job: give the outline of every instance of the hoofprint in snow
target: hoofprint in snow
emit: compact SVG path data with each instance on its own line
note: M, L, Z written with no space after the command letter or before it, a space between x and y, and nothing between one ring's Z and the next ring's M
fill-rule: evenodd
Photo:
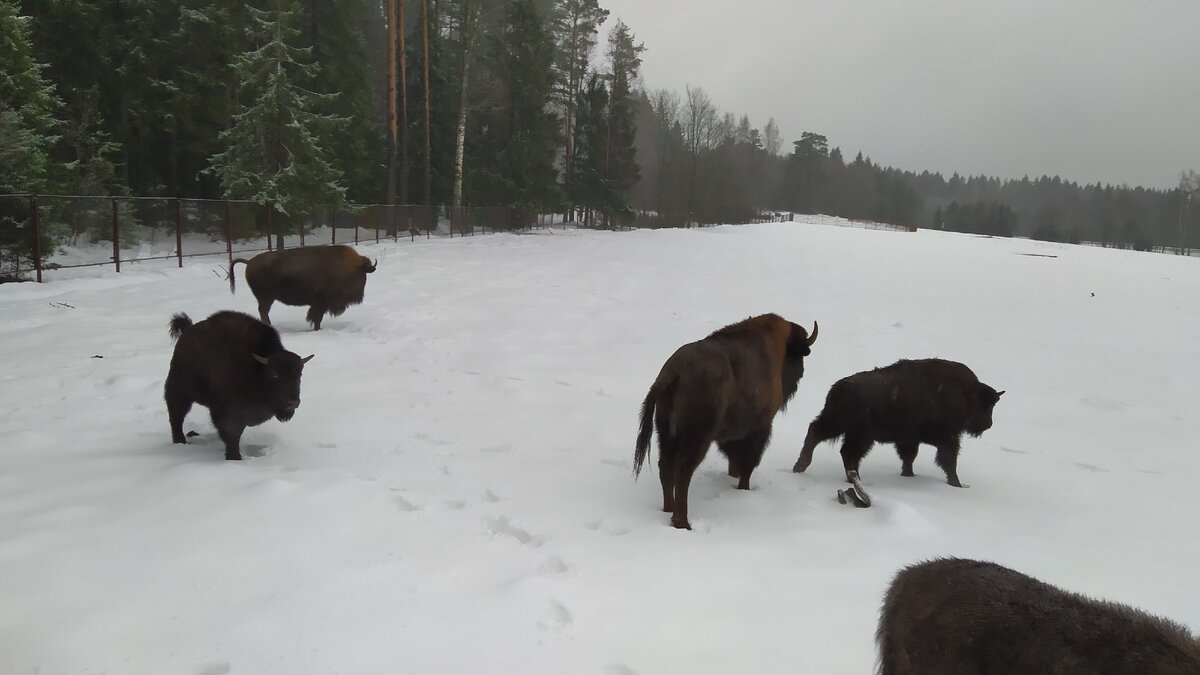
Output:
M203 409L195 409L184 429L200 433L185 446L172 445L161 390L172 348L166 325L174 311L200 318L222 308L255 312L248 288L232 296L214 264L147 263L51 283L0 285L0 579L0 671L16 673L489 673L870 672L874 662L873 634L883 590L902 565L948 554L993 560L1062 587L1125 602L1200 628L1200 591L1194 581L1200 538L1186 535L1198 520L1195 383L1200 380L1200 265L1187 258L937 232L895 233L799 222L680 231L549 232L360 246L379 263L362 304L311 333L301 308L277 307L273 318L288 350L317 356L305 368L301 406L291 423L267 422L244 433L244 462L227 462ZM653 466L639 482L630 476L638 406L663 361L677 348L735 320L770 311L821 330L796 397L776 420L774 436L748 492L736 491L715 448L692 482L692 533L670 528ZM847 484L835 443L823 444L803 476L790 472L808 426L833 381L863 369L927 355L959 360L1007 394L995 410L995 426L979 439L964 438L959 470L971 489L951 489L923 446L913 478L902 478L892 447L879 443L861 466L872 509L846 508L833 495Z

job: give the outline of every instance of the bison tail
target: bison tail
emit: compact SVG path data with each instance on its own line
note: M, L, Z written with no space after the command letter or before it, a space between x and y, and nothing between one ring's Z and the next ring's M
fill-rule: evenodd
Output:
M661 380L654 383L643 401L640 418L640 422L635 451L634 462L634 474L635 478L639 475L642 467L649 453L650 442L653 431L656 404L662 396L671 396L674 386L673 381L663 387ZM660 419L660 433L664 421Z
M230 291L232 295L235 291L235 283L236 279L234 270L234 266L238 263L242 263L249 264L249 260L240 258L235 258L230 263L228 276L230 284Z
M193 325L192 320L184 313L177 313L172 318L169 325L169 333L171 338L176 340L181 336L182 332Z

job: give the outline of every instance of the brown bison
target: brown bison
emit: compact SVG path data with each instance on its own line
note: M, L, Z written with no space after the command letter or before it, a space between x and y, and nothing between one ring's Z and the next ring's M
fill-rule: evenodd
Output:
M897 574L884 600L876 636L879 653L879 672L883 675L1000 675L1023 674L1056 675L1179 675L1200 673L1200 643L1181 625L1118 603L1102 601L1065 591L994 563L962 559L941 559L910 566Z
M653 426L657 426L659 453L658 465L663 494L663 511L672 513L672 526L688 529L688 491L691 477L714 440L729 462L729 474L738 478L738 489L749 489L749 478L760 461L771 434L773 418L793 395L803 374L803 362L817 336L817 324L811 336L802 327L771 313L724 327L704 339L682 346L667 360L643 402L634 460L635 477L640 471L647 456Z
M269 311L275 300L290 306L310 306L306 317L315 330L319 330L325 313L338 317L351 305L362 303L367 275L375 271L377 265L348 246L335 245L281 250L262 253L249 260L238 258L230 262L229 277L231 294L235 291L234 266L238 263L246 263L245 277L257 300L261 321L270 326Z
M893 443L902 462L901 475L911 477L920 443L936 446L936 464L944 470L950 485L963 488L956 469L961 437L964 432L976 437L992 427L992 410L1003 392L981 383L966 365L940 359L900 360L889 366L855 374L837 381L828 392L823 410L810 425L800 455L792 470L802 473L811 463L815 445L844 435L841 451L845 472L858 471L861 460L876 442Z
M170 323L170 335L177 340L164 388L173 443L186 443L182 424L193 403L199 403L209 409L212 422L225 446L226 460L241 460L239 440L246 427L256 426L273 417L285 422L291 419L300 402L300 381L303 367L313 356L303 358L283 348L277 331L246 314L222 310L195 325L186 314L175 314Z

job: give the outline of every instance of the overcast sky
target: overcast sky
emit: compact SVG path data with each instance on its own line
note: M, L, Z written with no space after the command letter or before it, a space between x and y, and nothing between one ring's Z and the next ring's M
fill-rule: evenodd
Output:
M601 46L615 18L623 19L646 48L641 74L647 87L683 91L685 84L704 88L721 111L747 115L758 129L772 116L780 127L787 152L803 130L821 133L850 160L860 150L878 163L906 169L1014 178L1056 175L1079 182L1175 187L1182 169L1200 169L1200 0L991 0L623 0L599 0L613 14L602 29Z

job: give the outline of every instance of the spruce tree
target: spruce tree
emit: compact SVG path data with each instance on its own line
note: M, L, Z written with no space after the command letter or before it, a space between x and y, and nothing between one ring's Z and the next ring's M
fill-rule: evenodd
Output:
M596 45L598 28L607 19L609 11L599 7L597 0L555 0L550 17L551 29L557 49L554 64L557 77L555 98L563 111L565 139L563 162L565 180L569 183L575 155L573 140L575 120L575 107L584 86L592 51Z
M636 124L637 104L633 89L641 64L640 54L645 50L644 46L635 42L632 32L624 22L618 21L616 26L611 30L608 41L610 96L604 173L609 194L605 199L607 212L611 215L627 213L631 210L629 203L629 193L640 177L640 169L636 160L635 142L637 133Z
M561 196L553 159L561 136L560 118L548 108L554 77L552 66L554 45L531 0L512 0L506 7L504 16L496 30L489 38L487 54L482 63L494 95L490 106L479 113L472 124L479 132L479 142L467 145L473 160L467 163L472 191L471 202L516 207L528 218L540 209L560 206Z
M234 116L232 125L219 135L226 149L213 155L207 170L218 178L227 198L248 199L261 204L271 204L282 213L309 213L316 205L339 206L345 201L345 189L340 183L340 172L334 167L319 140L331 126L345 123L346 119L316 112L317 108L332 98L331 94L318 94L303 86L315 78L319 65L310 61L311 49L293 47L300 31L293 26L294 12L282 7L269 11L250 9L251 19L248 34L257 47L237 56L234 69L240 79L239 92L241 108Z
M42 73L44 66L35 61L29 34L28 17L21 16L16 3L11 0L0 0L0 194L35 191L43 188L50 162L49 148L56 139L56 122L54 115L61 105L51 84L47 83Z

